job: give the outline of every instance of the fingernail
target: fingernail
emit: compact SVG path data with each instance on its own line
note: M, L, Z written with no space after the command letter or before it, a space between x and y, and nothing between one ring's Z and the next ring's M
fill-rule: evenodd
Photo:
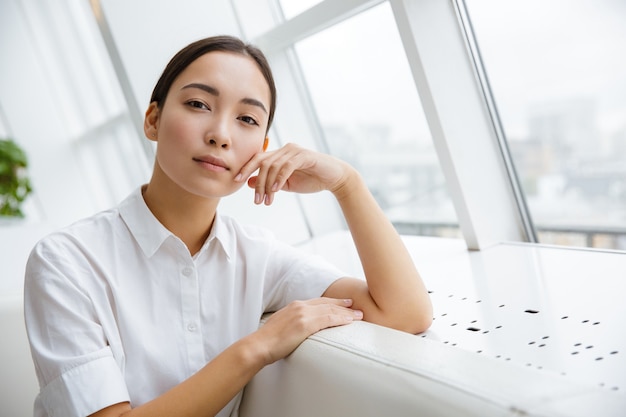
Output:
M359 310L354 310L354 317L358 319L362 319L363 317L363 312Z
M259 193L255 193L255 204L260 204L261 202L261 195Z
M265 197L264 201L265 205L270 205L271 201L270 199L270 195L265 195Z
M343 300L344 304L348 305L348 306L352 304L352 300L350 299L345 299Z
M274 191L274 192L278 191L278 186L279 188L277 181L272 187L272 191Z
M241 181L243 177L244 176L240 173L235 177L235 181Z

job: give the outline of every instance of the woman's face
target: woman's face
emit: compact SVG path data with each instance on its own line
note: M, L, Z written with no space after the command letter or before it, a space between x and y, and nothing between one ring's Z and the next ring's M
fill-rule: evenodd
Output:
M204 197L217 198L231 194L241 187L242 183L233 181L242 166L258 152L262 151L268 120L270 100L270 91L266 81L254 60L239 54L227 52L210 52L195 60L179 75L170 88L164 105L159 111L153 102L146 115L148 121L153 116L152 131L146 132L150 138L157 141L156 169L160 169L170 181L190 193Z

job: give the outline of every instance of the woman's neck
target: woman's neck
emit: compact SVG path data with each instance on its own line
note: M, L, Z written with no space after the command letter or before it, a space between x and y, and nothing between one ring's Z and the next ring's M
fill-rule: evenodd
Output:
M192 194L170 181L161 181L158 175L153 175L149 184L143 188L142 192L145 203L156 218L170 231L184 242L192 256L200 250L210 233L215 216L219 199L210 199Z

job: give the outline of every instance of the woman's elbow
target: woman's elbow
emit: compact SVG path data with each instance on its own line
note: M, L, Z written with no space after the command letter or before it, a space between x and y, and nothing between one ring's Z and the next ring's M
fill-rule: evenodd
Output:
M429 305L427 306L417 306L417 308L405 309L389 314L381 314L379 320L371 320L372 322L397 330L412 334L418 334L428 330L433 321L432 307Z
M433 320L432 314L431 313L427 314L423 314L415 320L411 324L408 328L403 330L409 333L416 334L422 333L428 330L432 324Z
M402 320L398 325L393 327L397 330L403 331L412 334L417 334L425 332L431 326L433 319L431 314L422 314L406 319Z

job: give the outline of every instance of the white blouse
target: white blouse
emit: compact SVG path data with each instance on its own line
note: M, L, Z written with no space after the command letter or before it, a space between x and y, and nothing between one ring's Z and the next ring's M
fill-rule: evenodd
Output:
M41 389L35 403L35 416L85 416L115 403L130 401L133 406L138 406L158 396L189 377L232 343L256 330L262 313L277 310L294 300L319 297L334 280L346 275L321 259L307 255L275 239L264 229L241 225L229 217L217 215L210 235L200 251L193 258L183 242L166 229L151 213L138 189L117 207L76 223L41 240L34 248L27 264L25 282L25 317L33 358ZM236 409L240 400L241 392L218 415L226 416Z

